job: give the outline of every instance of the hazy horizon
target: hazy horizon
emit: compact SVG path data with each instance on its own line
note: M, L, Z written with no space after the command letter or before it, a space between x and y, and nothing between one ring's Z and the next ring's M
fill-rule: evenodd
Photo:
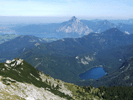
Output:
M46 16L0 16L0 23L3 24L39 24L44 23L42 24L49 23L60 23L66 21L67 21L72 17L74 16L72 16L68 17L66 16L62 17L64 16L61 16L57 17L59 16L53 17L55 16L48 16L50 17ZM106 18L102 17L104 18L100 17L102 18L87 17L79 17L75 16L77 18L80 20L97 20L95 19L102 20L128 20L132 18L126 19L116 19Z
M12 18L9 16L17 16L21 16L22 20L25 20L23 19L28 17L32 18L27 20L34 20L35 17L38 17L43 20L41 21L44 23L55 23L62 22L68 20L73 16L76 16L79 20L84 19L88 20L95 19L104 19L108 20L121 19L133 19L133 13L130 11L133 11L133 0L93 0L94 1L90 0L0 0L0 21L8 20L10 19L2 19L2 17L6 16ZM16 18L11 20L17 21L20 19L17 17ZM37 19L36 19L36 20L40 21ZM33 17L34 15L34 19ZM42 17L39 17L40 16Z

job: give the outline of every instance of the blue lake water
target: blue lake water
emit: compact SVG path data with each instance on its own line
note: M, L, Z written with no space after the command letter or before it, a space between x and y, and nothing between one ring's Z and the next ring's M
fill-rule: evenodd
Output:
M103 67L95 67L87 71L86 72L79 75L80 78L85 80L90 79L98 79L102 77L106 74L105 69L104 71Z

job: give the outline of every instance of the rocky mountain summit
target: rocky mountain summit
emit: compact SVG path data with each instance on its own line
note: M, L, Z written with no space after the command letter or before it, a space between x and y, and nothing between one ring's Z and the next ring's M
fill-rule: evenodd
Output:
M41 72L37 70L25 61L22 59L15 58L17 59L10 60L6 60L6 62L4 63L0 63L0 100L79 100L89 98L97 100L101 100L99 99L102 98L95 95L97 94L99 90L97 87L96 89L91 87L89 88L90 92L85 91L85 88L72 84L64 82L58 79L55 79L51 77L48 75L46 75Z
M77 33L82 36L85 35L89 34L89 33L94 31L88 27L88 26L84 24L74 16L68 21L67 22L63 22L59 28L60 29L55 30L58 32L71 33Z

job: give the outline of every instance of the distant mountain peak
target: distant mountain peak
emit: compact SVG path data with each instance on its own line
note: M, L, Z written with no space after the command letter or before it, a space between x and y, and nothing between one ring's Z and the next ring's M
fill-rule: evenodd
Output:
M74 16L73 16L69 19L72 20L76 20L78 19Z
M112 28L107 30L103 32L101 33L103 34L116 36L115 37L117 36L115 35L120 36L126 34L124 33L118 29L116 28Z
M80 20L78 20L74 15L71 19L70 17L69 23L70 22L74 23L72 22L76 23L74 22L78 23L81 23Z
M70 20L62 24L62 26L58 29L55 31L60 32L71 33L75 33L78 35L76 36L81 36L89 34L91 32L93 32L93 30L89 28L88 27L88 26L84 24L74 16L70 19Z
M112 28L110 29L107 30L117 31L116 32L118 31L122 33L118 28Z

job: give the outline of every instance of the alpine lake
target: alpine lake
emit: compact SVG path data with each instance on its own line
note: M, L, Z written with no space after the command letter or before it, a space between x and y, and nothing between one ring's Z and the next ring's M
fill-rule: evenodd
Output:
M102 77L106 74L105 69L104 71L103 67L93 67L95 68L91 68L91 69L86 71L86 72L80 74L79 77L81 79L87 80L88 79L98 79Z

